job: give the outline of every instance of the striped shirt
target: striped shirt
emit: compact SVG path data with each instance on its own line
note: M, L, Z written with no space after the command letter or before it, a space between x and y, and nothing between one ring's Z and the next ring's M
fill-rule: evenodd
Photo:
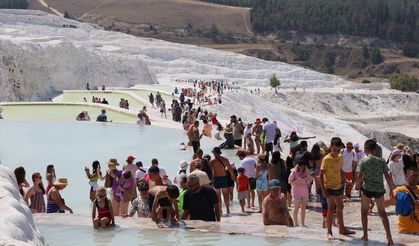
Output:
M275 123L271 122L268 122L263 125L263 130L266 131L265 136L265 143L272 143L274 140L276 133L277 126Z

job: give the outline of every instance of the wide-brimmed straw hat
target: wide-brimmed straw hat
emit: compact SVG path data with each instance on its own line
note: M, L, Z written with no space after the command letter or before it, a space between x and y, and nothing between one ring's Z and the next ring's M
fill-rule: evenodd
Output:
M61 178L60 178L52 184L55 186L67 186L68 184L67 178L63 177Z
M119 166L119 163L116 161L118 160L113 158L108 161L108 165L114 165Z

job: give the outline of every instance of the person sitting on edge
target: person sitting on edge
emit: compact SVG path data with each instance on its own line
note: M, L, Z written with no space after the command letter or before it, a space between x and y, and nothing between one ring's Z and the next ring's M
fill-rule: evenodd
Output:
M111 202L106 196L106 189L103 187L99 187L97 191L97 198L93 201L92 212L92 216L93 226L96 230L100 227L104 228L110 225L113 226L115 225L115 221Z
M169 219L172 223L176 223L176 220L179 220L179 214L178 210L177 199L179 196L179 190L177 186L173 185L165 186L160 185L152 188L148 191L148 199L149 205L151 209L151 216L152 220L158 223L163 219Z
M107 110L103 109L101 110L101 114L97 116L97 117L96 121L99 122L111 122L113 121L108 121L107 118L106 111Z
M328 240L334 240L332 229L332 225L333 217L336 211L339 228L339 233L344 235L349 234L353 234L356 232L346 229L343 219L343 195L346 178L343 171L341 170L343 165L343 158L340 154L341 150L344 146L344 145L340 138L334 136L331 140L330 148L331 152L323 158L321 165L320 176L320 183L322 191L323 196L327 199L328 208L327 219L327 236Z
M269 193L264 199L262 205L262 211L263 221L264 225L282 225L293 226L293 221L289 213L286 197L281 196L281 185L280 181L276 179L270 180L268 185L269 189Z
M220 221L221 216L219 202L217 195L213 188L206 186L201 186L199 181L199 177L193 174L189 174L187 181L188 188L184 195L182 220L185 220L189 218L189 220L216 221Z
M385 190L383 179L384 175L390 190L390 197L392 199L394 187L393 182L389 173L389 169L384 159L374 156L374 153L377 148L377 144L374 140L370 139L364 143L364 150L367 155L359 163L356 170L357 176L355 189L357 190L361 189L362 193L361 200L361 216L363 231L363 236L361 240L368 241L368 210L373 197L377 206L378 212L383 224L387 237L388 245L394 245L392 238L388 218L385 209L385 202L384 198Z
M405 204L410 207L410 213L404 214L398 214L398 220L397 218L398 229L400 233L407 234L419 235L419 184L419 170L411 167L407 170L407 184L396 188L393 192L395 197L404 198L406 195L412 197L411 202L414 204ZM403 194L397 194L399 193L405 193ZM404 210L406 208L401 208ZM402 205L402 203L398 205Z

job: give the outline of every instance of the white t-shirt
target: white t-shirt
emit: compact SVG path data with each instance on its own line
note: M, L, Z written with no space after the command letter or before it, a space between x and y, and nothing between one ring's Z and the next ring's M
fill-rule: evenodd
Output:
M393 179L394 185L398 185L397 186L406 184L406 179L405 174L403 169L404 165L402 160L397 161L399 162L390 161L390 162L388 165L389 168Z
M135 178L141 180L145 179L145 176L147 171L145 169L141 168L142 169L138 169L135 173Z
M249 178L254 178L256 174L256 164L257 164L255 159L250 157L246 157L240 162L240 166L244 168L245 170L244 174Z
M265 144L273 142L276 134L277 125L275 123L271 122L268 122L263 125L263 130L267 131L266 132L265 139Z
M349 152L345 149L344 148L341 152L343 159L343 163L342 170L347 173L353 171L353 167L352 162L354 161L358 161L357 156L354 150L353 150Z

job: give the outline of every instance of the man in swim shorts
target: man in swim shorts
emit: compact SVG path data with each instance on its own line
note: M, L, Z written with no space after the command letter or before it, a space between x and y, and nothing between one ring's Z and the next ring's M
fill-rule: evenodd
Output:
M230 213L229 206L229 199L228 184L227 175L231 175L232 180L235 180L233 169L230 164L229 160L226 158L221 156L221 150L218 146L213 148L212 152L215 158L210 161L210 166L213 171L213 183L217 196L219 202L220 210L221 212L221 192L223 195L223 197L226 208L228 214Z

